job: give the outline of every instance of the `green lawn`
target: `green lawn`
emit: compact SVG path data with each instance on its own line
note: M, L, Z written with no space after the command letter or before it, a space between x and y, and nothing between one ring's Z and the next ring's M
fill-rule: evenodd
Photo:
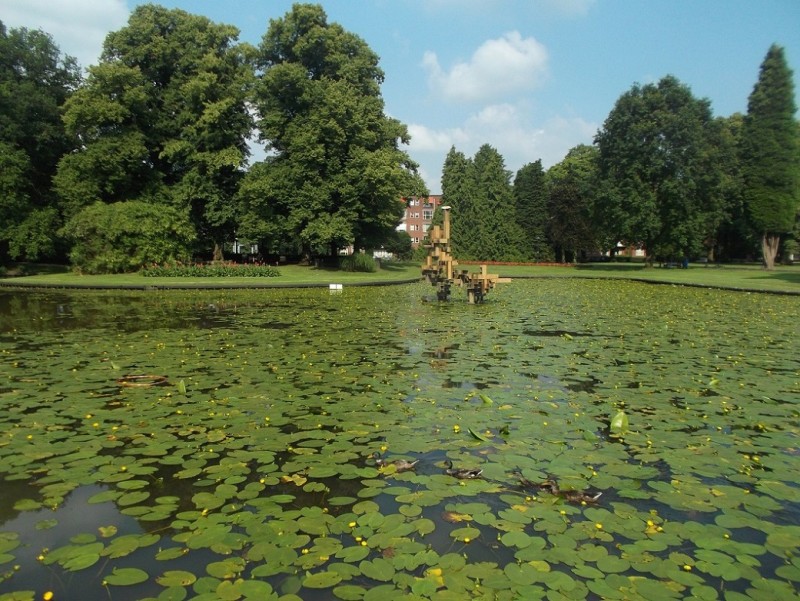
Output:
M800 294L800 266L779 266L773 271L767 271L757 265L727 265L722 267L697 265L690 265L688 269L671 269L656 267L646 267L642 264L614 263L594 263L568 267L491 266L489 272L511 277L581 277L630 279L698 286L718 287L736 289L795 293Z
M420 277L420 266L416 263L384 262L376 273L356 273L330 269L289 265L279 267L281 276L273 278L146 278L138 274L104 275L80 275L50 266L26 266L24 272L32 275L0 279L0 285L12 286L85 287L113 288L160 287L237 287L292 286L340 284L377 284L399 281L408 281ZM745 290L800 293L800 266L780 266L769 272L756 265L727 265L723 267L692 265L687 269L669 269L622 263L597 263L574 266L489 266L489 272L512 278L553 277L620 278L699 286L719 287ZM471 271L477 271L477 266L461 265Z

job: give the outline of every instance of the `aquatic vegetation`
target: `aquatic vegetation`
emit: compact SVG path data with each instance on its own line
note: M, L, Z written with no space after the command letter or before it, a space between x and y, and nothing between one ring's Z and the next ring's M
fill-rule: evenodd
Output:
M800 585L800 449L800 344L797 339L800 298L607 281L536 280L505 283L483 304L420 302L429 285L350 289L334 296L323 289L291 290L82 293L0 292L0 600L89 598L132 599L466 599L795 599ZM480 478L459 479L446 474L447 464L482 471ZM395 469L394 460L417 461L413 470ZM556 490L524 485L557 481Z

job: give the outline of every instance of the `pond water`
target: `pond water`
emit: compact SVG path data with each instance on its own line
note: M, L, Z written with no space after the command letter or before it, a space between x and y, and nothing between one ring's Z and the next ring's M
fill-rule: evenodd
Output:
M0 601L36 599L51 591L54 599L301 599L322 600L601 599L797 599L800 586L800 384L800 298L620 282L545 279L514 281L496 288L483 305L470 305L456 291L450 303L436 303L431 287L420 284L379 288L234 291L132 292L0 291ZM482 469L481 477L463 480L445 471L448 459L457 470ZM392 461L420 461L407 472Z

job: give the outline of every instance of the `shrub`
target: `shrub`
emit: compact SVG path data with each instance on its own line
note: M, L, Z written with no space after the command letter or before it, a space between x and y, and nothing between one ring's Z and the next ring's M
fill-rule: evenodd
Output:
M184 264L180 263L163 265L154 264L143 268L140 273L146 277L277 277L281 275L278 269L262 264L241 264L216 262L209 264Z
M146 264L171 262L189 259L189 246L196 237L195 231L188 217L175 208L164 204L154 204L138 201L129 201L109 204L99 202L86 207L67 222L62 233L74 243L69 256L73 267L85 273L116 273L137 271Z
M377 265L373 257L370 255L362 253L355 253L355 254L347 256L341 258L339 264L341 270L352 272L375 272L377 269Z

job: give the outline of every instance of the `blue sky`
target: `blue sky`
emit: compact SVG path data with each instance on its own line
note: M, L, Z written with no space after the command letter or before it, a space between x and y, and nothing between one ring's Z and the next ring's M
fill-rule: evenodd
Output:
M710 99L715 116L747 111L747 99L757 79L759 66L772 42L784 46L790 67L794 70L796 100L800 81L800 0L320 0L330 22L336 22L362 38L379 55L386 78L382 90L386 113L407 124L413 140L406 150L418 163L432 193L440 192L440 174L447 151L453 146L470 157L486 142L500 151L510 172L540 158L546 168L560 161L573 145L590 143L617 99L635 83L647 84L670 74L691 87L695 96ZM0 19L9 27L40 28L51 34L63 51L76 56L84 67L95 63L106 33L123 27L137 0L0 0ZM292 0L163 0L162 6L177 8L240 28L240 39L257 45L272 19L282 17L291 8Z

